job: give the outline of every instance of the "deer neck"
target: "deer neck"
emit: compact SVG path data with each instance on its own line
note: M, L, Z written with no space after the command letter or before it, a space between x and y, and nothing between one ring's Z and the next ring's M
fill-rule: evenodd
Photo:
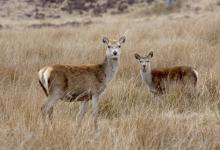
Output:
M152 74L151 67L149 66L144 70L142 67L141 69L140 73L141 71L141 76L142 78L149 87L153 86L152 85Z
M103 63L103 69L105 73L106 77L106 82L108 82L112 80L117 72L119 64L119 58L115 59L117 58L113 58L106 56Z

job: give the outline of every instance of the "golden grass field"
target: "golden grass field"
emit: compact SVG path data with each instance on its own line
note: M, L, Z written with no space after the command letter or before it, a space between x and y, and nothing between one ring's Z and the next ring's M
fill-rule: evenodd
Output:
M92 149L96 150L111 149L129 150L152 149L184 149L220 149L220 80L220 17L219 12L207 12L202 15L193 15L189 17L178 15L171 20L168 15L148 18L144 17L138 18L134 15L108 16L101 18L96 18L94 23L85 26L35 29L28 28L20 29L6 29L0 30L0 127L0 149L31 149L35 150L44 149ZM77 128L75 119L79 108L79 102L68 103L60 101L55 107L53 124L47 128L42 128L42 121L40 109L46 98L38 82L37 71L45 65L57 63L64 64L75 64L98 63L103 61L105 53L105 46L102 42L103 35L115 39L125 34L128 40L122 47L121 62L118 74L106 90L100 100L99 123L99 128L96 133L93 128L91 104L82 123L81 128ZM189 65L195 67L199 73L199 77L197 89L200 94L194 98L185 97L181 91L177 89L159 97L153 97L141 80L139 72L139 64L134 57L134 53L146 54L151 50L155 51L152 61L152 67L167 67L179 65Z

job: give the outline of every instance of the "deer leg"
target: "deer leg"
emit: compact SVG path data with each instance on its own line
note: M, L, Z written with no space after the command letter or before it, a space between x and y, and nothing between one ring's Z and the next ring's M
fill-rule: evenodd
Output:
M191 78L193 77L189 75L184 77L182 83L183 81L182 89L183 93L189 98L193 98L196 94L196 90L194 82L193 84L194 78Z
M49 120L51 121L52 124L53 116L53 107L51 107L48 113Z
M80 105L80 109L78 114L77 115L77 121L78 125L76 126L80 127L81 126L81 122L83 118L87 108L88 102L89 101L85 100L81 102Z
M98 115L98 108L99 110L98 105L99 96L97 95L93 95L92 98L92 106L93 110L94 124L95 129L96 131L98 127L97 123Z
M59 95L61 94L53 94L55 95L51 95L49 96L47 101L46 104L44 104L41 108L43 121L45 122L46 120L46 118L48 115L49 119L52 119L53 107L60 98L61 98L63 97Z

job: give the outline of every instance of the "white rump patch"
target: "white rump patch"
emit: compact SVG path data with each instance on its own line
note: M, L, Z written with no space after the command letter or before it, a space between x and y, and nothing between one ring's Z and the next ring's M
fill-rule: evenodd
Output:
M51 72L53 69L52 67L45 67L43 68L38 72L39 78L41 82L44 86L47 91L48 94L49 92L48 82Z
M46 68L45 67L41 69L40 70L38 73L39 80L40 80L43 85L44 83L43 74Z
M193 71L195 74L198 80L198 70L197 72L194 68Z

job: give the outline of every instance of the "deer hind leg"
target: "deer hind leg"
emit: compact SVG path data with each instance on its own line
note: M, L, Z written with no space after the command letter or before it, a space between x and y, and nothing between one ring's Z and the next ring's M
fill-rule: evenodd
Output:
M189 98L191 98L195 97L195 96L197 92L194 82L194 77L190 74L184 77L182 82L183 82L182 88L183 94Z
M48 116L48 117L50 121L51 125L52 124L53 116L53 107L52 107L47 111L46 112L47 103L45 104L41 107L41 111L44 124L46 122L47 114Z
M62 99L62 95L59 93L61 92L57 92L53 94L48 96L47 102L41 107L43 121L46 122L46 120L47 116L48 116L50 120L52 119L53 107L57 102L61 97Z
M85 101L81 101L80 105L80 109L78 114L77 115L77 123L78 125L76 126L80 127L81 125L82 120L85 114L87 108L88 102L87 100L83 100Z
M55 108L51 107L48 113L49 120L51 121L52 124L53 116L53 109Z

